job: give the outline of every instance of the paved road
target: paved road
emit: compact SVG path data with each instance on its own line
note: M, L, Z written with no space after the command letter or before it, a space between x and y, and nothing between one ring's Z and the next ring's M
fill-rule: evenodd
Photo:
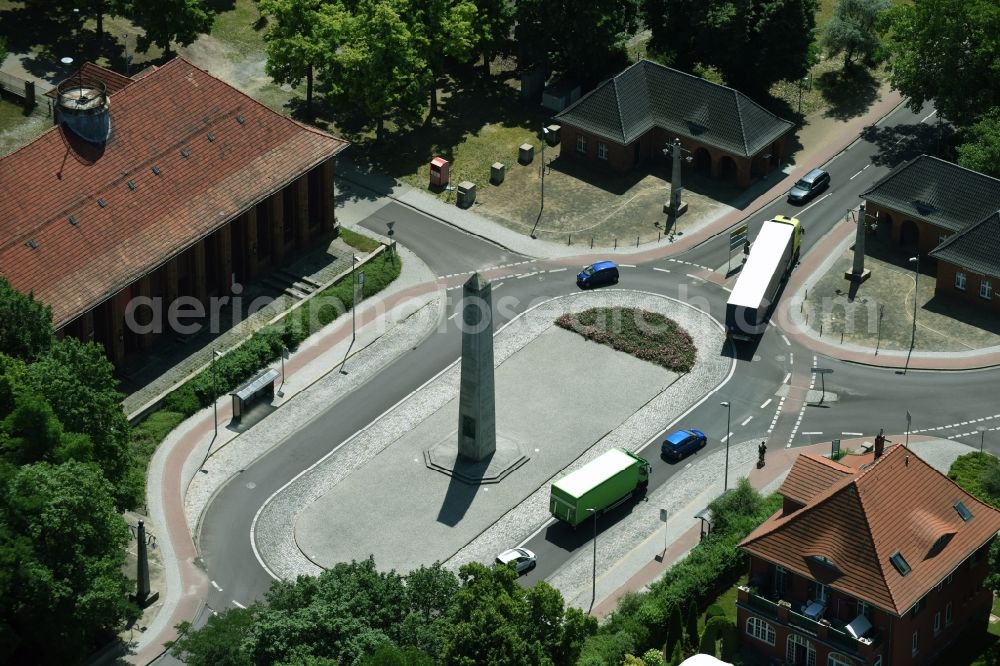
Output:
M895 372L820 359L771 328L757 344L737 350L734 376L676 423L664 423L664 430L690 426L702 428L710 438L709 450L718 450L730 431L735 442L770 436L770 447L822 442L843 433L874 435L879 427L902 432L907 408L915 415L913 428L947 426L976 429L960 422L991 415L997 410L988 383L995 387L999 372L929 374L913 372L898 376ZM216 586L207 602L215 610L252 602L270 586L270 577L261 569L250 548L250 524L261 503L294 476L458 358L460 347L458 328L451 323L361 387L342 398L286 442L245 471L218 494L206 513L200 543L207 571ZM440 276L522 261L526 259L436 221L392 201L362 225L384 234L386 220L396 220L396 239L418 253ZM889 170L890 163L866 167L879 147L862 139L828 165L834 180L828 194L795 212L807 226L804 254L858 201L858 195ZM666 259L635 267L622 266L621 287L647 290L697 303L717 319L723 319L726 292L718 285L696 277L701 269ZM496 300L505 299L505 308L499 309L498 326L539 299L573 292L572 271L549 272L540 261L509 269L512 275L494 280ZM523 579L527 583L554 572L573 550L590 541L588 529L576 533L555 524L541 530L528 544L540 556L538 568ZM808 407L803 397L815 362L835 369L825 386L839 398L823 407ZM679 258L712 269L726 265L727 240L723 235L700 244ZM657 436L644 454L654 465L652 488L669 481L678 468L659 460ZM923 115L898 108L882 125L916 132ZM751 217L752 237L763 219L793 210L780 200ZM961 391L962 403L943 404L941 397ZM718 404L722 399L732 402L731 418L727 425L727 410ZM604 529L628 512L601 519ZM998 452L1000 444L987 441L987 448ZM533 276L517 278L513 274L540 271ZM913 151L904 133L900 144ZM449 303L447 315L454 312L455 303ZM728 347L717 353L734 354Z

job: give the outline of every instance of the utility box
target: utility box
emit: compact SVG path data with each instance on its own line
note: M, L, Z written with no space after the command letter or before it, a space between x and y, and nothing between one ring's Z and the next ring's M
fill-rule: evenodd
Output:
M469 181L462 181L457 188L457 199L456 204L461 208L468 208L474 203L476 196L476 188L475 184Z
M559 144L561 139L560 133L561 131L561 126L557 124L554 124L547 127L546 137L545 137L549 146L554 146Z
M534 155L534 146L529 143L523 143L519 149L519 157L518 161L523 165L526 165L532 163Z
M439 156L432 158L430 165L430 183L432 186L443 187L449 183L450 175L450 162Z
M505 164L497 162L492 165L491 168L490 182L495 185L499 185L505 180Z

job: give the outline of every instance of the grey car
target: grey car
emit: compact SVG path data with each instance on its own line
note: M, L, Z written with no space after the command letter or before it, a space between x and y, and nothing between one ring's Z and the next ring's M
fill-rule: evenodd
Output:
M805 203L830 186L830 177L829 173L821 169L813 169L799 180L788 193L788 201L792 203Z

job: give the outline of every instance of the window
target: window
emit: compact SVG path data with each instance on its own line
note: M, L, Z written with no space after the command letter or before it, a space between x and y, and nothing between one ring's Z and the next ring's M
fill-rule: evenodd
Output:
M871 618L871 605L858 599L857 604L857 611L858 615L862 615L870 620Z
M761 641L773 646L775 643L775 632L773 627L768 623L756 617L749 617L747 621L746 630L747 634Z
M982 280L980 286L980 290L979 294L982 298L987 299L992 299L992 286L990 282L986 280Z
M914 631L912 636L911 643L911 655L915 656L919 653L918 642L918 637L919 631Z
M973 515L963 502L959 500L954 503L954 507L964 522L969 522L973 517Z
M597 148L597 155L599 159L606 160L608 159L608 155L607 144L603 143L604 142L599 142Z
M955 285L956 289L964 291L966 288L966 274L962 272L956 272L955 277Z
M911 570L911 568L908 564L905 559L899 551L896 551L890 558L890 560L893 565L902 576L906 576Z
M915 603L912 609L912 616L915 617L918 615L926 604L926 597L923 597Z
M817 601L824 604L827 604L829 600L829 591L826 585L821 583L817 583L816 593Z
M940 633L941 627L941 615L940 610L934 614L933 629L933 633L936 637Z
M946 605L945 612L945 626L951 626L953 617L952 614L952 602L949 601Z
M855 662L840 654L831 652L828 656L827 666L854 666Z
M579 133L576 138L576 151L585 154L587 151L587 140L585 136Z
M788 636L786 644L786 662L793 664L800 664L806 666L816 666L816 652L814 647L811 642L799 635L793 633Z
M872 666L882 666L882 656L878 654L872 664Z
M779 595L783 594L787 589L788 571L784 568L780 566L775 566L774 573L774 584L775 592Z

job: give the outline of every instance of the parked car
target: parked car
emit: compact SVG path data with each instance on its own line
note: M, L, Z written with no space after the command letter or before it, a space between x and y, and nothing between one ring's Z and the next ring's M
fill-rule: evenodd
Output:
M497 556L495 561L495 565L500 566L504 566L513 564L516 572L520 574L534 568L536 564L536 556L532 551L522 548L513 548L504 551Z
M788 194L788 202L800 204L811 200L815 195L829 187L830 181L830 177L829 173L821 169L813 169L795 184Z
M707 437L702 431L695 429L679 430L666 437L661 446L661 453L664 458L674 461L678 461L689 454L694 452L704 447L707 442Z
M619 269L613 261L601 261L593 264L584 268L577 276L577 285L583 289L609 284L614 284L618 282L619 278Z

